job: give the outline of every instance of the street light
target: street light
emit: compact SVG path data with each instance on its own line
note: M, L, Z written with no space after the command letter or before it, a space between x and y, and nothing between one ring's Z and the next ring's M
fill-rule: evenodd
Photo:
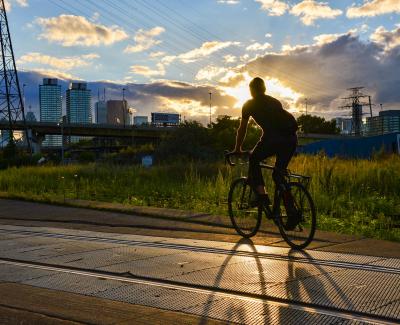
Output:
M61 126L61 156L61 160L62 166L64 163L64 131L63 133L64 120L65 116L62 116L58 123L56 124L59 126Z
M123 88L122 90L123 100L123 125L125 129L125 113L126 115L125 111L126 113L125 97L125 90L127 89Z

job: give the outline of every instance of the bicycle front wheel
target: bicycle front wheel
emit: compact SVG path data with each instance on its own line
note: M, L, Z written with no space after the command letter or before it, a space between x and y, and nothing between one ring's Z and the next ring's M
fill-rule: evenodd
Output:
M231 221L236 231L242 236L246 238L250 238L256 234L260 226L262 215L262 210L261 206L255 203L255 195L248 183L246 178L242 177L234 181L231 186L228 197L228 208Z
M288 184L290 189L291 199L293 200L297 223L296 226L288 227L292 212L288 208L287 203L285 206L283 194L281 191L279 198L279 209L278 226L283 239L293 248L298 249L302 249L308 246L313 239L316 227L316 216L315 207L311 196L307 190L301 183L292 182Z

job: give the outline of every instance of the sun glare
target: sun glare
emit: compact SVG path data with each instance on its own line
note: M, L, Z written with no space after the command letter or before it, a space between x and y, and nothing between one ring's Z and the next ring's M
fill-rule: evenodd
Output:
M296 108L296 103L303 95L286 86L284 86L280 80L273 78L263 78L266 83L267 93L268 94L278 99L286 101L289 105L291 110ZM246 72L244 75L244 80L240 84L235 87L226 87L222 88L225 93L237 99L235 107L240 109L246 101L251 98L249 88L249 84L252 79Z

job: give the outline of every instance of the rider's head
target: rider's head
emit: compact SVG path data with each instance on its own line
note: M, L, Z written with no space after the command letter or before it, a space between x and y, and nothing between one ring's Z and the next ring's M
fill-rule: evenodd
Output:
M256 77L251 81L249 85L250 89L250 92L253 98L257 96L265 93L266 89L265 83L264 82L262 78Z

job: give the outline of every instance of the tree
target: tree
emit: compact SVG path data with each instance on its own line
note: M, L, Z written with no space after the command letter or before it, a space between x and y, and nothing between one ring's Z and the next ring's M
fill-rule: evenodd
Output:
M336 126L335 120L327 121L321 117L310 115L306 115L302 114L297 120L299 126L301 130L305 133L328 134L337 134L341 131Z

